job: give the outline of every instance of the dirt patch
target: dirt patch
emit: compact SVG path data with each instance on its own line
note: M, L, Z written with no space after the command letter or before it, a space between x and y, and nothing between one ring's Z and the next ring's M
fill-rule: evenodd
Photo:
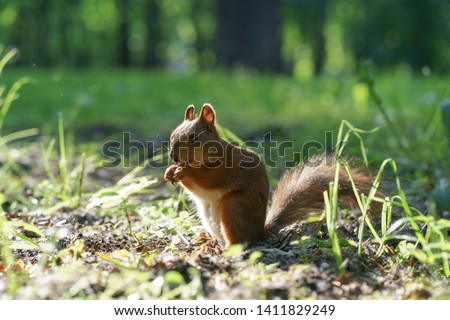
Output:
M439 267L430 267L402 254L400 240L391 240L379 255L379 245L369 234L365 237L358 255L358 236L359 222L357 212L344 213L338 227L339 238L345 240L341 246L345 273L340 273L328 239L327 229L321 222L311 223L302 222L279 236L232 253L223 251L213 243L192 244L190 239L203 230L193 211L186 212L186 198L176 189L164 183L156 184L144 193L128 197L127 203L105 208L85 209L91 194L102 188L114 186L124 173L112 168L98 168L87 163L84 194L79 206L61 205L66 200L58 195L60 184L49 181L44 169L44 163L34 162L34 167L28 168L25 175L12 175L9 186L16 182L18 187L0 190L13 200L3 203L8 221L25 222L33 225L45 234L41 238L31 230L19 226L16 230L38 244L39 249L14 234L9 237L15 262L12 267L0 262L0 297L11 298L11 287L16 286L14 297L21 299L152 299L156 298L171 299L306 299L449 299L450 286ZM7 268L13 268L16 276L13 281L8 275ZM34 205L27 207L19 203L22 198ZM406 228L402 231L404 236L412 235L412 230ZM33 151L27 155L33 158ZM25 156L23 163L29 162Z

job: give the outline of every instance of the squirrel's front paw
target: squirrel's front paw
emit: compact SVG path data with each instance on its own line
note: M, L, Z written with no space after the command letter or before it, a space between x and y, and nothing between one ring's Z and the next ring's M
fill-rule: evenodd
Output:
M178 166L175 170L174 173L173 177L176 182L181 181L184 175L183 167Z
M166 169L164 179L174 184L175 183L180 181L183 175L183 168L179 166L175 165L171 165Z
M164 177L165 180L171 182L171 183L175 183L174 176L175 171L177 168L177 166L175 165L171 165L166 169Z

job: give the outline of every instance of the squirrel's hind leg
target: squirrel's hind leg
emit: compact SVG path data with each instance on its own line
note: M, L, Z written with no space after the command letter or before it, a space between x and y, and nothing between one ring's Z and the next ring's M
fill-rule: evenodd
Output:
M265 237L264 225L265 219L265 212L266 208L261 205L261 207L255 206L255 202L251 195L235 191L224 196L218 208L218 213L221 223L222 233L226 243L226 247L239 243L244 244L253 243L264 239Z

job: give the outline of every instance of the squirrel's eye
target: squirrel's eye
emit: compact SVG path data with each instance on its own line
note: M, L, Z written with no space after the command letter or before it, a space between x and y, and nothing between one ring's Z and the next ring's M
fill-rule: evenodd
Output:
M197 140L197 135L194 133L190 133L189 136L189 141L192 142Z

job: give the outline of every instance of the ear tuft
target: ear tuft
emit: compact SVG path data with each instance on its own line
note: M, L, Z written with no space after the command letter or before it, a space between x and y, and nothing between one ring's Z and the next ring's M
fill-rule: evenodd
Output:
M188 120L192 121L194 118L194 109L195 109L193 105L189 105L186 110L185 113L185 118L183 119Z
M215 112L213 108L210 104L204 104L201 111L200 118L208 125L214 125L215 119L216 117Z

